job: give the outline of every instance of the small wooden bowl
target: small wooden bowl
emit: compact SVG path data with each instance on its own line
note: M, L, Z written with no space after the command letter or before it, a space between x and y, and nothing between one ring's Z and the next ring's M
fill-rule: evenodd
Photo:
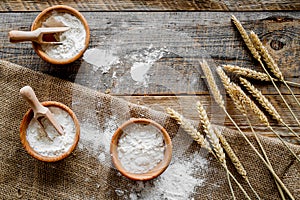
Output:
M70 147L68 151L56 157L51 157L43 156L38 153L34 150L32 148L29 144L26 138L26 132L29 124L32 119L34 114L32 109L29 109L24 116L21 123L20 128L20 139L23 146L28 153L33 157L41 161L48 162L55 162L63 159L70 155L77 145L79 140L80 132L80 128L78 120L76 116L72 110L70 108L63 104L58 102L52 101L47 101L41 103L43 106L48 107L53 106L58 107L68 112L71 117L72 118L75 125L75 129L76 133L73 145Z
M64 64L68 64L73 62L82 56L88 46L90 38L90 30L87 22L83 15L80 12L73 8L68 6L60 5L56 5L58 6L53 6L48 8L44 10L37 16L32 25L31 28L32 31L36 29L41 27L43 22L44 22L51 16L53 12L64 13L68 13L76 17L81 21L85 28L86 33L85 46L78 54L71 58L65 59L58 59L52 58L49 56L42 50L41 45L35 42L32 42L33 47L36 53L44 60L50 63L55 64L63 65Z
M143 118L132 118L123 124L117 129L112 138L110 146L110 151L112 159L112 161L114 165L120 172L122 174L126 177L133 180L137 180L144 181L152 179L157 177L166 170L170 163L172 155L172 143L168 133L167 132L162 126L152 120ZM142 174L132 173L127 171L123 168L118 156L117 148L119 139L123 133L123 130L127 127L134 124L142 124L151 125L159 129L163 136L164 141L165 145L164 159L159 163L154 168L147 172Z

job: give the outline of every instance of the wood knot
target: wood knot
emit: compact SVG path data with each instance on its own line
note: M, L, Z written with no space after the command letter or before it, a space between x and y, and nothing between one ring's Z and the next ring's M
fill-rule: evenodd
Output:
M277 39L273 39L272 41L271 39L270 46L271 48L275 50L280 50L281 49L286 45L285 42L281 41Z

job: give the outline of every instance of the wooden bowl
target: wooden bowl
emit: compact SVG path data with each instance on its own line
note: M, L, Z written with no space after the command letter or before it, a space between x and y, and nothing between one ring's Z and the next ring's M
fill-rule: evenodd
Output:
M21 123L20 128L20 139L23 146L28 153L33 157L41 161L48 162L55 162L63 159L70 155L77 145L79 140L80 132L80 128L79 123L76 116L72 110L70 108L63 104L58 102L52 101L41 102L43 106L48 107L53 106L58 107L66 111L70 115L73 120L75 127L75 132L76 130L74 142L67 152L55 157L50 157L41 155L34 150L29 144L26 138L26 132L29 124L32 119L34 114L32 109L29 109L24 116Z
M112 159L112 161L114 165L120 172L122 174L126 177L133 180L137 180L144 181L149 180L155 178L165 171L169 164L171 160L172 154L172 143L168 133L167 132L162 126L155 122L149 119L139 118L134 118L129 120L123 124L117 129L112 138L110 146L110 151ZM119 159L117 150L118 146L118 143L119 139L123 133L123 130L127 127L134 124L142 124L151 125L155 127L160 131L163 136L165 147L164 155L164 159L159 163L152 169L149 171L145 173L132 173L125 170L122 165L120 160Z
M30 30L34 30L42 26L42 23L46 21L53 13L53 12L62 13L68 13L76 17L81 21L84 26L86 33L85 46L78 54L71 58L65 59L56 59L49 56L42 50L41 45L35 42L32 42L33 47L36 53L44 60L50 63L55 64L59 64L59 65L72 63L73 62L82 56L88 46L90 38L90 30L87 22L83 15L80 12L73 8L68 6L60 5L56 5L58 6L53 6L46 9L41 12L36 18L33 23Z

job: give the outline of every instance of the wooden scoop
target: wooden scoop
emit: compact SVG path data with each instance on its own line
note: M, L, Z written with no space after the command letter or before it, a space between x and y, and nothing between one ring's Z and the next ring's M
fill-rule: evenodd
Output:
M63 43L59 41L55 41L55 38L54 38L53 34L67 31L68 29L69 31L69 27L50 27L48 28L39 28L33 31L21 31L13 30L8 33L8 34L10 41L10 42L14 43L28 41L33 41L40 44L45 44L60 45ZM54 41L45 41L46 36L52 40L54 40Z
M34 113L34 118L39 122L43 129L45 128L41 122L41 118L46 117L50 122L59 134L63 136L64 132L60 124L54 119L53 115L48 108L43 106L38 100L33 90L30 86L26 86L22 88L21 87L20 93L23 98L29 103Z

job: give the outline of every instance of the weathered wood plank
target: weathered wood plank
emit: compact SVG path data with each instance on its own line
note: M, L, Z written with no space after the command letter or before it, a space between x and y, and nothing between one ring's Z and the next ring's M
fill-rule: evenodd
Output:
M153 10L162 11L194 10L219 11L255 11L278 10L300 10L300 5L299 1L295 0L281 0L261 1L257 0L247 1L245 0L237 2L233 0L229 0L215 1L211 0L189 1L181 0L177 1L173 0L166 1L158 0L120 0L122 1L112 0L107 1L101 0L91 0L87 1L83 0L64 0L66 1L56 0L43 1L35 0L2 0L0 3L0 11L4 12L17 11L40 11L50 6L63 4L71 6L81 11L124 11L128 10L145 11Z
M196 102L200 101L205 107L212 123L215 124L233 129L235 129L235 127L231 122L214 102L211 95L199 95L195 96L118 96L121 98L133 103L151 108L158 111L164 112L167 107L174 109L188 119L199 121L198 113L196 109ZM274 95L268 95L266 96L275 107L282 118L295 132L300 133L300 127L296 125L295 121L287 109L283 104L282 106L282 100L278 96ZM245 118L241 114L234 106L230 98L225 96L226 108L231 116L238 125L242 131L246 133L250 133L251 129ZM249 118L253 127L256 132L266 136L270 136L274 137L274 133L259 121L257 117L250 113ZM274 129L277 132L282 135L287 135L289 132L287 128L274 120L265 112L265 113L269 120L270 124ZM290 96L285 96L287 100L292 107L298 118L300 118L299 112L300 110L299 106L296 105ZM299 141L297 142L294 137L286 137L287 140L298 145Z
M104 56L108 63L99 63L109 68L106 73L101 66L95 67L81 59L69 65L63 66L55 66L41 60L34 52L30 43L13 44L8 42L7 34L11 29L28 30L37 13L1 13L0 26L0 58L10 61L35 70L85 85L103 92L109 88L112 93L128 95L161 95L184 94L207 94L207 90L198 61L204 58L210 62L212 68L224 64L234 64L262 71L257 62L255 62L230 21L231 13L223 12L137 12L133 13L129 12L94 12L84 14L91 28L91 36L90 49L96 48L100 51L99 56ZM299 71L300 62L299 58L300 40L299 36L300 30L300 12L245 12L235 14L244 25L247 30L254 30L274 57L286 78L291 81L299 82L300 70ZM146 81L138 82L132 78L131 70L136 63L150 63L150 67ZM257 86L262 89L264 94L276 94L272 84L255 82ZM293 88L295 93L299 94L299 88ZM283 93L287 92L285 88L281 87ZM113 64L114 58L118 61Z

